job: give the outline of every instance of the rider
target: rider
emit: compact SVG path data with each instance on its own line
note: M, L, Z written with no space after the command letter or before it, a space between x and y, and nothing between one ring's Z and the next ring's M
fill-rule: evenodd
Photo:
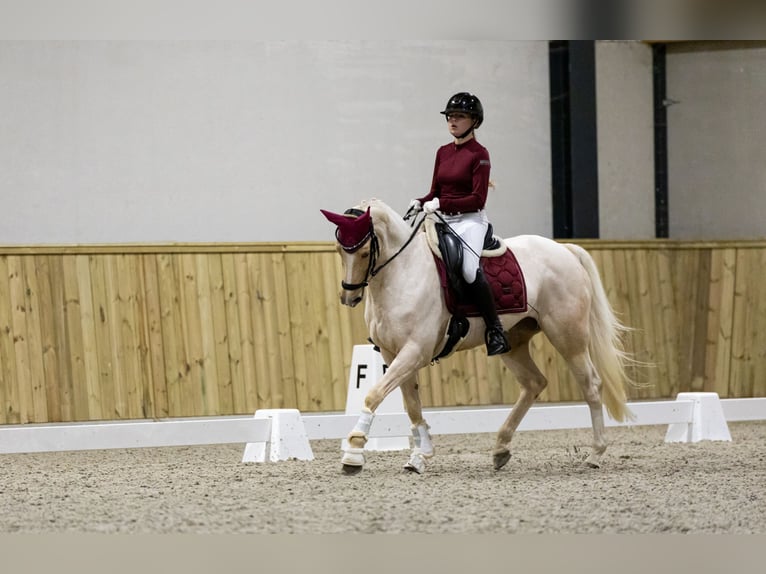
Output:
M489 222L484 210L489 186L490 160L488 150L476 140L474 131L483 123L483 107L478 97L466 92L460 92L450 98L442 114L446 116L449 132L455 140L437 149L431 189L426 196L411 201L410 208L423 210L430 214L438 210L444 220L469 248L463 248L463 258L462 273L468 287L469 293L481 312L486 326L485 339L488 355L502 354L510 350L502 325L498 317L492 292L479 264L479 255L482 249Z

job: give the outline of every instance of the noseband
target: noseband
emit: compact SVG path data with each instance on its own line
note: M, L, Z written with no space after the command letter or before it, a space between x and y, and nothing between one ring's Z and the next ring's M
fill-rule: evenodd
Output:
M374 231L372 220L370 222L370 229L363 239L354 245L347 247L339 242L342 249L348 253L353 253L359 250L369 241L371 242L370 254L368 267L363 282L351 284L341 280L341 285L344 290L351 291L357 290L368 286L370 278L374 277L406 248L415 236L418 230L424 221L424 217L415 227L410 237L399 250L380 266L375 267L380 251L379 241L377 236ZM364 215L364 211L354 208L344 211L344 215L353 215L357 217ZM338 235L339 230L336 228L336 240Z

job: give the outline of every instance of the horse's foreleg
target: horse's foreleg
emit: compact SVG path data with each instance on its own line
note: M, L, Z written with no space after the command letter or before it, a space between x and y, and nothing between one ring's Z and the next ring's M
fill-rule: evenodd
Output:
M417 393L416 378L415 374L420 367L418 355L401 352L395 358L381 349L383 357L389 367L379 382L371 388L365 398L365 404L354 428L348 436L348 446L344 451L342 458L343 470L346 474L355 474L361 471L365 461L364 447L368 437L375 411L388 394L398 387L402 387L405 404L411 421L416 425L416 421L425 426L425 435L428 435L427 426L422 419L422 410ZM421 447L425 453L433 451L429 435L425 440L420 436Z
M428 425L422 415L422 407L418 391L417 378L416 375L403 383L401 387L405 408L412 424L411 429L414 446L408 462L404 466L405 470L421 474L425 469L427 460L434 456L434 449Z
M414 441L414 446L409 459L403 469L422 474L426 467L426 461L434 456L434 449L429 430L429 426L425 422L411 427Z
M501 356L506 366L511 370L522 387L520 395L513 407L510 414L499 430L497 435L495 447L493 451L493 463L496 470L500 469L511 459L510 444L514 433L523 418L539 395L547 385L547 381L535 364L529 353L528 343L523 345L514 344L511 353Z
M365 462L364 447L367 441L367 437L374 417L374 413L364 406L360 415L354 428L348 436L348 447L343 451L342 459L343 471L347 474L355 474L361 471Z

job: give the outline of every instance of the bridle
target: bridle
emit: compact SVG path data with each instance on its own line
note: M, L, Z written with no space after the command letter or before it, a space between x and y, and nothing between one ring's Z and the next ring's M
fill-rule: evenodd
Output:
M352 246L345 246L339 241L341 248L349 254L354 253L370 242L370 254L368 267L366 271L364 279L359 283L347 283L341 280L341 285L344 290L351 291L357 290L368 286L370 280L374 277L393 260L411 243L420 227L424 221L424 217L415 225L411 235L398 251L382 264L376 267L376 264L380 251L379 239L375 233L372 221L370 219L370 227L366 235L358 242ZM356 208L352 208L345 211L343 215L352 215L358 217L364 215L364 212ZM338 237L339 229L336 229L336 240ZM407 219L409 212L404 218Z

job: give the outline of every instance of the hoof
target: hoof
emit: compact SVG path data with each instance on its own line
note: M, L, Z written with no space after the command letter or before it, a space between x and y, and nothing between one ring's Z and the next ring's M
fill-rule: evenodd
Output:
M419 468L412 464L408 462L409 463L405 464L403 468L407 471L413 473L420 474L423 472Z
M347 475L356 475L362 471L365 461L366 463L363 449L355 448L348 448L344 453L341 460L342 464L343 473Z
M593 453L586 459L585 464L590 468L597 469L601 467L601 453Z
M424 457L418 454L413 454L403 468L407 471L412 472L419 474L422 474L426 467L426 463Z
M354 475L359 474L363 470L363 466L356 465L352 465L344 464L342 466L342 470L345 475Z
M493 454L494 470L500 470L504 466L505 466L510 459L511 455L510 451L505 451Z

